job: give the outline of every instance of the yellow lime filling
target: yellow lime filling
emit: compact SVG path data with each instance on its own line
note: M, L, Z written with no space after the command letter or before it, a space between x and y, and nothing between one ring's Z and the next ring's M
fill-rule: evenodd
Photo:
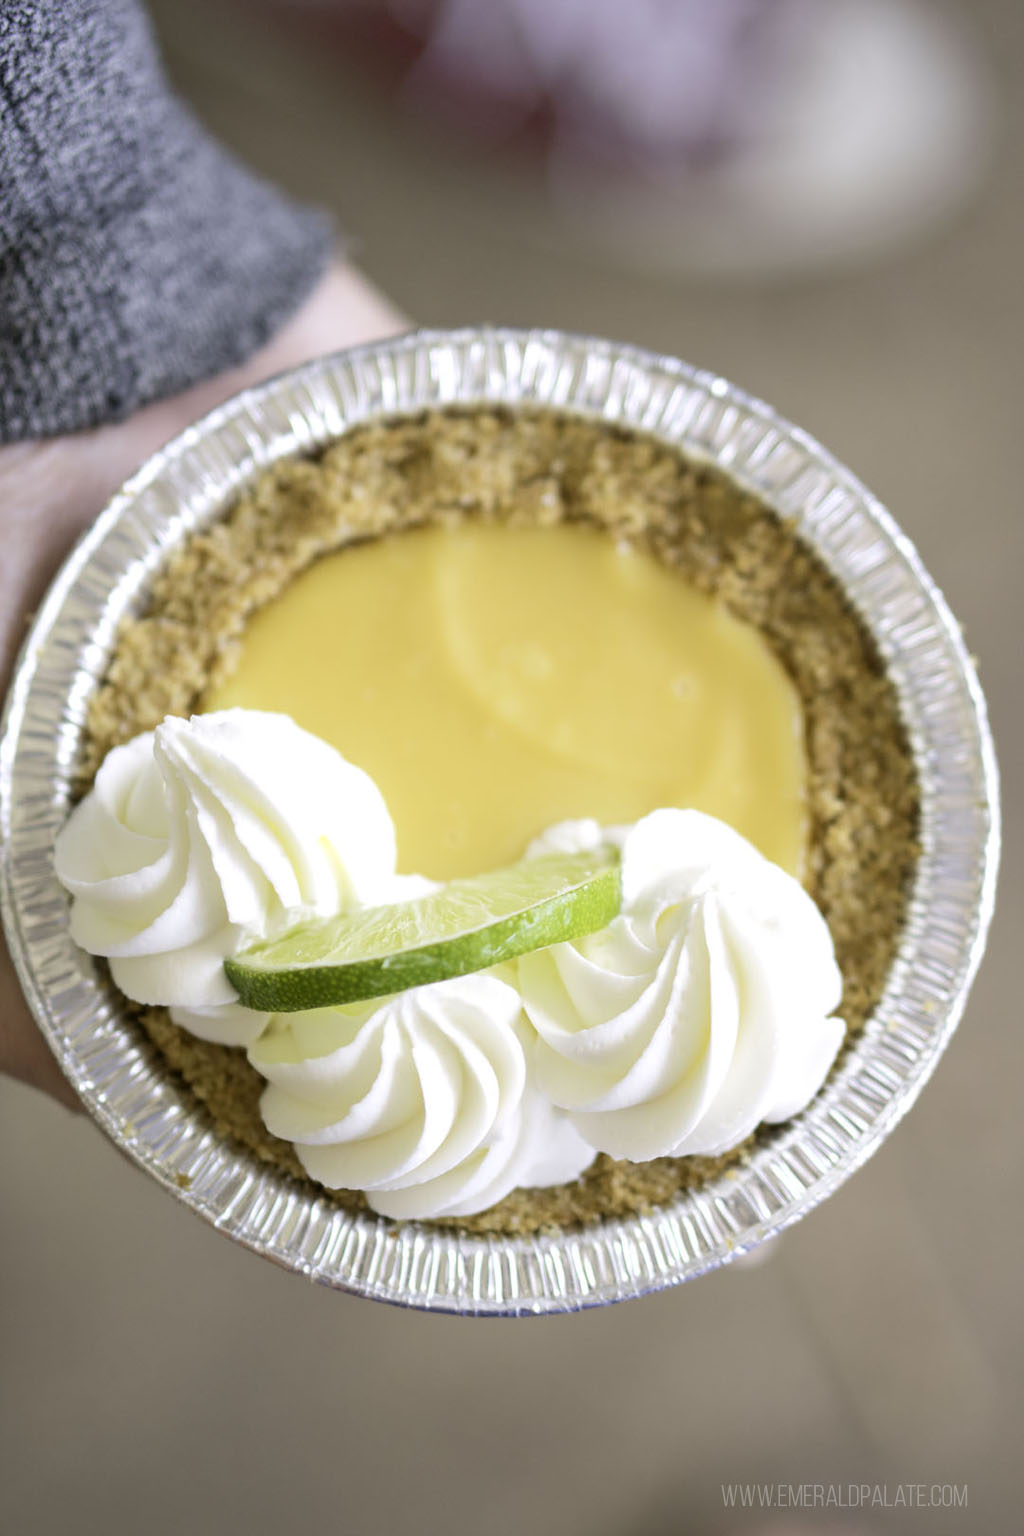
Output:
M603 823L630 822L660 806L694 807L730 823L771 859L798 876L802 871L807 821L802 712L796 690L761 635L646 552L585 526L523 527L468 521L449 527L430 527L348 548L315 563L249 622L235 673L203 700L207 711L235 706L286 712L373 776L396 821L400 868L446 880L515 862L531 839L557 820L593 817Z

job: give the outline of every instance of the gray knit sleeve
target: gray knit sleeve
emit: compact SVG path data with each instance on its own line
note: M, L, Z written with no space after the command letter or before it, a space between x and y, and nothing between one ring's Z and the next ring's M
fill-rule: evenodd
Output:
M331 237L325 218L293 205L244 169L208 138L171 91L163 75L148 21L132 0L0 0L0 442L66 433L123 417L139 407L242 361L266 340L303 299L326 263Z

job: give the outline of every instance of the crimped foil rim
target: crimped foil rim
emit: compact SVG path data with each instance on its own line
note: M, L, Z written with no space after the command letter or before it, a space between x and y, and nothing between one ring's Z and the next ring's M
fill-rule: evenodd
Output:
M918 1096L958 1021L984 946L993 904L999 843L997 770L983 697L957 625L910 542L871 494L814 439L723 378L638 348L554 331L472 328L451 332L423 331L315 361L235 396L153 455L112 500L58 573L26 640L5 709L0 751L0 899L11 951L30 1005L71 1083L114 1142L177 1197L232 1239L315 1281L376 1299L465 1315L523 1315L567 1311L645 1294L722 1265L782 1230L839 1186L877 1147ZM105 669L118 621L139 606L156 568L186 535L225 507L255 472L284 455L315 449L358 422L450 404L551 406L646 431L724 469L796 523L842 583L875 637L901 698L922 789L922 851L903 940L878 1008L821 1095L737 1169L651 1213L550 1236L486 1237L344 1211L217 1137L203 1111L139 1037L113 987L69 939L66 900L52 872L52 841L64 819L89 693Z

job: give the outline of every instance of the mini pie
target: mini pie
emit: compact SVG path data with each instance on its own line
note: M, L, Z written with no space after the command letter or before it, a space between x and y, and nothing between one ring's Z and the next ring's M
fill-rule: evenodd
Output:
M107 675L90 702L81 787L84 791L108 751L174 714L188 715L233 674L249 620L319 557L360 541L400 538L406 530L473 519L514 526L582 524L645 551L757 630L789 675L803 708L808 840L802 878L829 923L844 984L842 1012L851 1036L861 1029L880 996L898 945L917 848L918 795L914 765L896 693L866 628L818 556L772 510L719 472L650 437L555 412L481 409L445 412L357 427L314 458L282 461L264 473L221 519L187 539L158 574L146 612L122 626ZM645 1211L702 1182L748 1154L749 1142L722 1157L661 1158L645 1163L617 1162L602 1154L576 1183L545 1190L518 1190L479 1216L449 1220L468 1231L522 1234ZM263 1082L240 1051L202 1041L175 1027L163 1008L131 1007L170 1070L180 1073L221 1134L298 1180L306 1178L291 1146L266 1132L258 1108ZM359 1193L317 1192L352 1209L365 1205Z

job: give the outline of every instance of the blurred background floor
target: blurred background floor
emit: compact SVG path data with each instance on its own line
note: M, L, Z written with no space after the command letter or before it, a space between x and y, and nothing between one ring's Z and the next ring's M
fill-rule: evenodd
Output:
M1024 1351L1020 1298L1021 1030L1013 938L1022 931L1019 621L1022 545L1018 461L1023 342L1024 10L1012 0L961 5L991 67L997 126L993 164L971 199L919 237L864 264L744 281L680 275L604 255L554 213L535 165L469 153L396 112L360 62L237 1L160 0L152 7L172 74L212 129L262 173L336 212L363 267L418 321L440 325L493 321L596 332L674 353L727 375L806 427L859 472L911 535L964 625L991 703L1005 781L1006 854L991 947L960 1030L918 1106L867 1168L752 1267L730 1269L678 1290L594 1314L528 1323L466 1322L404 1313L308 1287L226 1243L129 1167L96 1132L23 1088L0 1083L3 1255L0 1267L0 1527L13 1533L253 1532L327 1528L360 1536L412 1532L481 1536L640 1536L759 1530L764 1517L723 1508L722 1484L967 1484L968 1508L779 1515L787 1529L1007 1532L1019 1528L1019 1451Z

